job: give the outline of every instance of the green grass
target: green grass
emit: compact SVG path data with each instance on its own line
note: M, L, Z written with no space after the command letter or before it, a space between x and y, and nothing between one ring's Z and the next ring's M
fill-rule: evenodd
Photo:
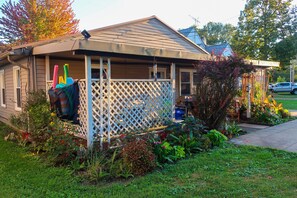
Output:
M297 95L293 95L288 92L283 92L285 93L274 93L272 94L275 99L281 99L285 98L292 99L297 99Z
M276 101L279 103L282 103L284 108L291 110L297 110L297 100L281 100L277 99Z
M95 186L83 184L78 177L72 175L71 171L65 168L57 167L51 167L44 164L38 157L31 154L24 149L11 142L7 142L3 140L3 133L9 131L0 124L0 197L174 197L172 196L181 197L295 197L297 192L297 153L292 153L281 151L253 147L228 145L224 148L216 149L210 152L199 154L190 159L180 161L176 164L172 165L166 165L164 169L142 177L134 178L124 182L104 183Z

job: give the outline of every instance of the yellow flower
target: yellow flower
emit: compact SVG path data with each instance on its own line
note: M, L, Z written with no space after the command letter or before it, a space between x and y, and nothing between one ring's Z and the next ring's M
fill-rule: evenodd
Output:
M53 117L57 116L56 115L56 113L52 112L51 115Z
M50 125L51 127L55 125L55 123L54 122L50 122Z

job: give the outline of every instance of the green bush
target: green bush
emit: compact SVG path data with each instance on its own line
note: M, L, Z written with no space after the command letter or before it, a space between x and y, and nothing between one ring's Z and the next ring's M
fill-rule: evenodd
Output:
M213 146L220 146L227 140L229 139L223 134L221 132L214 129L211 130L205 135L210 139L211 143L212 141Z
M48 132L48 126L50 126L50 122L52 121L50 108L46 97L46 93L41 90L29 93L23 108L22 112L16 115L11 116L10 120L12 124L20 129L25 132L29 133L30 139L34 144L33 145L39 148L41 148L50 136Z

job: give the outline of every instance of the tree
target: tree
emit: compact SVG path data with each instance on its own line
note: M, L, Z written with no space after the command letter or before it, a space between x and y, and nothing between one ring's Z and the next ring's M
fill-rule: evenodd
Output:
M254 68L250 65L245 65L244 60L234 56L227 59L223 58L219 58L213 61L199 61L195 66L197 73L195 81L196 83L196 96L194 102L195 107L193 112L194 116L201 120L205 122L206 126L210 129L219 129L226 117L227 112L227 108L229 107L231 102L237 93L238 87L238 77L245 73L251 72Z
M288 37L277 43L275 47L275 54L276 60L280 61L282 69L286 69L284 68L290 65L290 60L295 59L296 59L297 51L297 32L295 35L291 36Z
M198 31L199 35L207 39L207 44L212 45L224 43L230 43L233 36L236 30L236 27L235 27L230 24L225 24L214 22L209 22L205 25L204 25L202 29L198 29Z
M294 34L296 31L296 9L291 7L292 0L247 0L245 8L240 14L238 26L238 29L233 39L233 46L234 50L237 54L242 55L248 58L269 60L275 58L274 49L276 42Z
M0 19L0 38L6 43L25 43L54 38L60 36L77 32L79 20L75 19L75 15L71 7L73 0L20 0L17 2L11 1L13 0L9 0L0 7L0 10L3 15Z

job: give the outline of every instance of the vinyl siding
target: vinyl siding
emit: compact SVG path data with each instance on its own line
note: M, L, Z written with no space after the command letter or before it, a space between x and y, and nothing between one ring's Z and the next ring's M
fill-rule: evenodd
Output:
M35 59L36 75L36 86L37 90L41 89L45 90L46 86L45 71L46 71L45 66L45 58L37 58Z
M111 59L111 78L118 79L148 79L149 77L149 67L153 66L150 64L128 65L130 64L128 62L127 65L117 64L113 64ZM85 77L85 65L84 61L67 61L51 59L50 62L50 77L52 81L53 75L53 69L55 64L59 65L59 76L63 76L64 72L63 67L64 64L69 64L69 76L73 78L74 79L84 79ZM166 73L169 74L169 70L167 69Z
M0 120L6 123L9 123L9 119L11 115L19 113L19 111L16 111L15 108L14 90L13 75L13 66L16 66L14 65L6 65L8 66L0 67L1 71L2 69L4 70L5 86L5 92L6 107L1 107L0 105ZM21 98L22 102L24 102L27 96L28 90L28 82L27 78L28 72L24 69L20 68L21 84ZM28 60L24 59L20 61L17 62L26 65Z
M111 28L104 30L92 31L90 32L92 36L91 39L94 40L113 43L130 45L144 47L159 49L163 49L175 51L189 52L193 53L204 54L206 53L204 52L192 43L184 38L180 35L156 19L153 18L148 20L128 25Z

